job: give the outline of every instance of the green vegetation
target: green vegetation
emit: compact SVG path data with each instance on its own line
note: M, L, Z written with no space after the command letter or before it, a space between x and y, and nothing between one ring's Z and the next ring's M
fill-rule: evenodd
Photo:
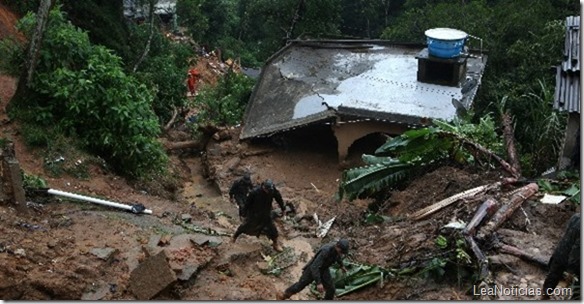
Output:
M484 116L477 125L458 120L451 124L445 122L435 121L437 127L431 127L407 131L401 135L389 140L375 151L375 155L363 155L362 159L367 165L345 170L339 187L339 198L353 200L359 197L369 197L381 191L386 191L398 185L411 175L439 162L454 161L460 164L471 165L487 165L490 160L490 155L484 155L486 162L480 163L478 158L484 152L477 148L477 144L494 152L500 152L502 148L502 141L495 131L495 125L490 116Z
M376 283L382 285L385 279L394 275L391 272L376 265L359 264L353 262L343 261L343 265L347 271L344 273L335 262L330 268L330 272L335 286L335 296L340 297L362 288ZM316 296L322 296L317 290L314 281L310 286L310 291Z
M30 88L29 97L12 104L11 114L25 121L37 135L29 137L29 143L45 144L49 139L41 135L41 129L48 130L47 134L55 132L77 137L83 147L99 155L109 162L120 173L135 176L141 176L159 171L165 167L167 157L161 145L156 138L160 131L158 123L151 108L153 96L150 90L136 79L123 71L121 58L114 55L104 47L91 44L86 33L71 25L57 7L51 13L40 54L39 63ZM34 14L30 13L19 22L19 29L29 36L35 23Z
M27 174L23 172L23 188L26 189L35 189L44 188L48 187L46 181L42 178L35 175L29 174Z
M201 110L198 119L204 122L211 122L220 126L231 125L235 125L240 123L254 84L254 80L244 75L235 73L229 69L227 74L221 78L216 86L212 87L206 87L201 90L195 101Z

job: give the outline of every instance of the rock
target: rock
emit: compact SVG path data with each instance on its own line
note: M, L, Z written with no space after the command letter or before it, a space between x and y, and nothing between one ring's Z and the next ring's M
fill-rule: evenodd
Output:
M159 247L158 249L158 244L160 243L161 235L155 234L153 235L151 235L149 241L147 245L147 249L150 254L150 255L154 255L158 253L160 249Z
M25 257L26 255L25 250L21 248L20 248L16 250L15 249L14 254L18 256Z
M222 243L222 242L221 238L215 236L199 235L193 235L190 241L199 246L202 246L206 244L213 245L211 244L216 244L218 245Z
M178 271L177 278L178 279L182 281L187 281L198 271L199 267L199 265L187 265L183 267Z
M139 263L141 259L144 255L142 248L143 247L135 247L130 250L126 252L122 253L125 258L126 265L127 265L130 272L131 272L139 266Z
M234 157L227 161L224 166L227 170L232 171L238 166L241 161L241 158L237 157Z
M188 248L193 247L193 245L191 241L194 235L192 234L180 234L182 235L177 235L172 237L169 242L167 249L172 250L184 248Z
M192 219L192 216L189 214L182 214L181 217L181 221L185 223L190 223Z
M261 245L258 243L237 243L236 246L231 247L228 251L221 253L221 257L218 265L225 264L229 264L238 260L243 259L248 259L253 256L258 256L262 249Z
M105 247L107 248L94 248L90 250L91 253L101 259L105 261L109 261L118 251L117 249L113 248Z
M158 243L158 246L167 246L169 244L172 237L171 235L165 235L161 237Z
M138 300L147 300L151 299L177 281L175 273L173 272L168 263L166 253L165 251L161 251L160 253L148 259L142 263L131 273L129 287L130 291L135 295Z
M259 262L256 262L256 264L260 272L264 273L268 271L270 267L269 266L267 262L263 261Z
M100 284L96 284L96 286L92 286L91 290L85 293L81 296L81 300L86 300L95 301L100 300L106 296L109 292L110 289L109 284L102 282L98 283Z

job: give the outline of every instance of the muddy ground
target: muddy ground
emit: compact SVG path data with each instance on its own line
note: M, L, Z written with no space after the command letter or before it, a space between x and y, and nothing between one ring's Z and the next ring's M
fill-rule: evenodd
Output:
M72 165L78 160L87 161L88 175L80 178L65 174L56 177L47 172L46 155L24 145L17 123L8 120L4 109L17 86L14 78L0 74L0 137L14 141L16 156L24 172L44 178L50 188L101 198L125 204L143 203L153 215L138 215L118 209L51 196L28 194L28 213L19 213L8 203L0 203L0 300L135 300L274 300L276 293L297 280L305 264L320 245L341 237L349 239L351 246L350 260L356 263L375 264L392 271L382 284L375 284L344 296L342 300L411 300L536 299L532 296L508 296L480 297L473 295L472 265L448 263L444 274L435 276L433 271L420 273L433 259L445 254L436 245L435 239L443 234L453 242L459 236L456 231L442 227L455 219L469 222L482 200L458 202L420 221L408 220L407 215L459 192L499 180L503 175L498 168L482 171L447 165L435 168L416 178L406 187L392 191L391 196L376 206L385 219L382 223L366 224L367 208L373 201L363 200L336 202L335 195L342 170L337 161L336 143L329 129L316 127L292 132L285 137L244 142L237 141L239 129L231 129L231 139L220 142L211 139L205 151L179 151L170 156L179 186L157 180L147 184L135 184L115 175L85 155L68 156L63 162ZM250 172L256 183L268 178L274 181L285 199L296 206L298 214L277 221L285 252L277 256L266 237L241 236L236 243L230 243L230 236L240 223L235 205L228 200L227 191L231 182L245 171ZM530 198L496 234L500 242L515 246L547 260L562 234L566 222L579 208L570 203L547 205L539 203L539 194ZM482 248L489 257L493 283L505 286L540 287L545 277L545 267L486 246ZM323 221L336 217L333 227L324 238L315 237L316 223L310 219L314 213ZM360 153L373 152L375 145L363 142L351 149L350 160L345 164L358 165ZM282 268L280 275L273 275L265 257L274 257ZM317 298L307 288L291 299L310 300ZM13 22L17 19L0 7L2 22ZM497 199L512 187L488 193ZM0 27L2 38L11 27ZM308 219L300 221L299 215L308 215Z
M172 195L154 195L106 171L94 169L87 180L68 176L50 177L43 168L43 159L22 144L15 123L2 125L3 136L13 139L20 164L25 172L44 177L51 188L97 197L128 204L140 202L153 211L153 215L137 215L117 209L52 197L33 196L29 215L18 214L9 204L0 205L0 298L30 300L53 299L91 299L114 300L148 299L163 300L275 300L275 292L286 287L298 278L305 263L321 244L344 236L351 241L351 261L372 264L395 270L424 266L439 251L434 242L438 235L453 235L442 227L453 219L469 221L481 201L454 204L423 220L411 222L406 215L456 193L497 180L501 177L501 171L479 172L453 166L439 167L412 181L408 187L395 191L380 208L387 221L377 224L365 224L364 217L371 201L335 202L334 195L342 172L338 164L332 135L323 129L294 132L283 141L261 140L254 142L238 142L238 129L232 130L232 139L223 142L211 141L205 153L186 151L171 156L183 185ZM227 199L228 184L245 171L251 172L255 183L268 178L275 181L285 200L292 202L301 214L317 214L323 222L336 215L334 226L324 238L315 237L316 224L308 219L298 223L293 216L278 221L286 259L281 275L265 274L267 268L264 256L276 257L268 239L242 235L235 244L229 238L239 223L236 207ZM534 197L522 206L497 234L504 242L546 257L550 256L567 220L577 210L572 204L543 205ZM451 268L444 276L404 275L386 277L382 286L374 285L344 296L345 300L417 300L478 299L472 293L472 277L458 277ZM502 285L540 287L545 275L544 268L516 257L487 249L495 282ZM154 278L165 277L155 268L140 272L135 271L161 251L165 252L175 278L159 282ZM317 299L307 289L291 299ZM354 147L352 157L355 162L360 153L370 147ZM501 297L499 299L533 299L533 297ZM13 79L2 77L3 84L12 83ZM141 278L133 275L141 272Z

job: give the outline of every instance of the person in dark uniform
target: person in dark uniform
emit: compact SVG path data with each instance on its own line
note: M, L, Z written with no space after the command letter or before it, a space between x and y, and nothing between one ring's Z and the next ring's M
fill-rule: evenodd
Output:
M548 264L549 270L543 285L543 294L542 299L549 299L550 294L557 285L562 278L564 271L577 275L579 286L580 274L580 245L581 223L580 214L575 214L570 219L564 234L562 238L559 242ZM580 299L580 294L572 294L572 299Z
M273 220L271 212L272 210L272 203L274 198L283 211L285 210L284 202L280 193L275 187L271 180L266 180L259 186L254 188L247 197L243 212L246 216L243 223L237 229L233 237L233 242L235 242L239 235L243 233L256 236L265 235L273 241L273 249L279 252L283 250L278 241L278 232ZM283 216L284 211L279 216Z
M253 184L249 173L245 173L244 176L234 181L229 191L229 195L230 199L236 203L238 207L239 211L239 217L245 217L244 210L244 204L249 192L253 189Z
M336 262L343 271L347 271L342 263L343 256L347 254L349 249L349 242L345 239L341 239L336 242L329 243L321 247L309 263L303 268L303 272L298 282L295 283L286 289L283 293L279 292L277 296L277 300L284 300L299 292L314 281L317 286L317 290L322 293L324 289L325 293L324 300L332 300L335 293L335 286L328 268Z

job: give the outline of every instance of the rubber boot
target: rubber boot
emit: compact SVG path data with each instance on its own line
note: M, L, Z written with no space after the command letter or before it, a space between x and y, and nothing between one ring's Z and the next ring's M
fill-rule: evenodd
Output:
M278 291L276 297L276 299L280 301L288 299L291 295L288 294L284 292Z

